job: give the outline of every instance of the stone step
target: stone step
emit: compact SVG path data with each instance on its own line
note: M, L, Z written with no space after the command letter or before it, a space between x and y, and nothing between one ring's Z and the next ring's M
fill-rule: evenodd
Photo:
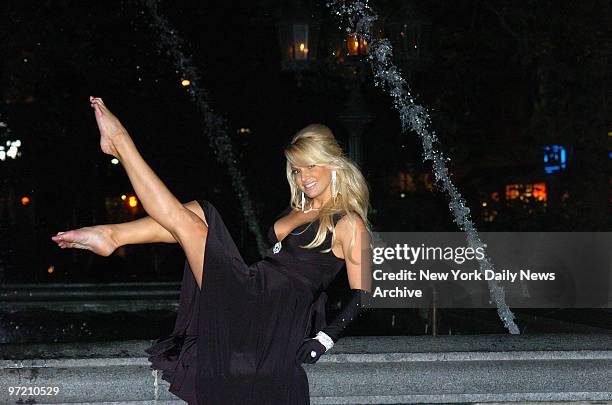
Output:
M88 312L109 313L122 311L129 312L136 312L146 310L177 310L180 292L180 282L118 282L116 283L32 284L5 284L0 287L0 308L5 312L15 312L40 308L69 312Z
M389 404L506 402L525 403L531 401L612 401L612 335L589 335L560 334L556 335L517 335L345 337L315 365L303 365L309 377L312 404ZM39 403L150 403L163 404L180 403L168 390L168 385L150 368L143 351L152 342L146 341L33 345L1 345L0 353L0 403L17 403L19 398L9 396L9 387L59 387L59 394L50 396L21 396L22 403L32 399Z

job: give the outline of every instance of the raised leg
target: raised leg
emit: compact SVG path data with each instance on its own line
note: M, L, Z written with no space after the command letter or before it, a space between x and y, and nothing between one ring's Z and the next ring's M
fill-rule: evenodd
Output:
M196 215L182 205L144 160L126 129L108 109L100 98L90 97L90 100L100 132L100 144L103 152L114 156L121 162L144 209L152 218L168 231L181 246L194 273L202 273L204 254L204 244L208 231L207 225ZM198 285L201 285L201 274L196 274Z
M89 250L101 256L110 256L118 247L130 244L159 243L177 243L176 239L163 227L152 218L148 216L140 219L124 223L99 225L61 232L51 238L61 248L73 248ZM202 207L197 201L193 200L183 205L195 214L208 226ZM199 275L194 271L197 280L201 280L201 270Z
M114 224L108 225L114 238L120 246L131 244L152 243L178 243L174 236L164 228L151 217L146 217L126 223ZM203 210L197 201L192 201L183 205L195 214L208 226Z
M128 132L118 119L108 109L101 98L90 97L90 102L93 109L100 134L100 143L102 151L115 157L120 161L128 176L131 184L145 211L157 222L171 233L180 244L189 243L190 237L197 233L202 233L203 222L195 216L181 204L143 158Z

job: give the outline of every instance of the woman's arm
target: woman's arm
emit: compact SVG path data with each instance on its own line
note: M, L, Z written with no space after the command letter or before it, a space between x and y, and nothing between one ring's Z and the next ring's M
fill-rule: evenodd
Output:
M320 331L314 338L305 340L298 351L297 356L300 362L314 363L339 340L347 327L361 316L363 312L362 298L371 296L371 265L370 238L363 221L357 215L350 218L346 216L341 219L336 227L336 236L342 248L347 270L347 274L350 288L347 301L335 319ZM353 235L356 235L352 247L350 242Z
M371 262L370 238L364 223L362 219L356 214L351 214L343 217L338 223L336 227L336 235L338 240L342 247L343 256L345 260L349 285L351 289L359 289L367 291L371 291ZM354 241L351 247L351 241L354 236Z

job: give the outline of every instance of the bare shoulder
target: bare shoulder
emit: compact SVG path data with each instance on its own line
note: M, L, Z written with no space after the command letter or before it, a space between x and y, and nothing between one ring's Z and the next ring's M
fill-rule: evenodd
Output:
M342 256L345 260L350 286L360 286L361 262L363 235L367 235L367 228L361 216L354 212L351 212L340 219L336 226L336 236L342 251Z
M351 240L353 234L356 232L357 235L367 230L364 222L360 215L354 212L350 212L342 217L337 223L335 227L336 235L337 239L342 242Z

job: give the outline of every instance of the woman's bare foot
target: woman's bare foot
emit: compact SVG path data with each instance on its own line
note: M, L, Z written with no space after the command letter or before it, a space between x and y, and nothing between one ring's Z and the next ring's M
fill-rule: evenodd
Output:
M70 230L65 232L60 232L55 236L50 238L57 243L60 248L75 248L89 250L101 256L109 256L117 249L118 243L113 239L111 229L107 226L101 225L99 226L85 227L74 230Z
M128 138L129 140L129 135L127 131L116 117L108 109L101 98L90 96L90 100L91 106L94 110L97 123L101 135L100 142L101 149L105 153L113 156L119 158L117 147Z

